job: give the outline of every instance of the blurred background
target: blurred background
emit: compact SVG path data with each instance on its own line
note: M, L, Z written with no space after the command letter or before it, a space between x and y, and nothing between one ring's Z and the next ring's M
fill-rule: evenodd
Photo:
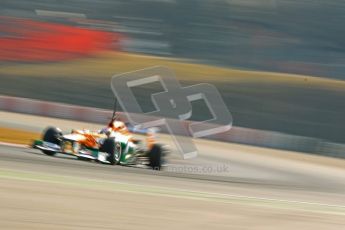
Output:
M163 65L173 68L184 86L207 81L217 86L233 116L235 126L314 138L337 143L345 143L344 121L345 111L343 104L345 97L344 71L345 67L344 19L345 15L345 2L340 0L212 0L59 0L46 1L2 0L0 4L0 94L101 108L112 109L113 95L110 88L110 78L115 74L156 65ZM153 107L145 98L160 87L153 84L138 92L146 111ZM204 105L196 102L193 106L193 120L203 120Z
M165 229L243 229L267 230L284 229L344 229L345 223L345 106L345 0L29 0L0 0L0 229ZM193 140L199 156L192 159L182 159L171 137L163 134L159 135L159 143L170 145L171 153L166 157L162 171L146 170L142 168L106 165L78 160L74 157L60 154L55 157L47 156L27 146L33 139L39 139L42 131L48 126L60 127L66 133L73 129L100 130L109 121L114 103L114 96L110 86L111 76L154 66L164 66L172 69L183 86L209 82L217 87L233 117L233 128L228 132ZM152 83L133 88L134 94L145 112L155 109L149 96L162 90L161 84ZM192 120L206 120L211 116L205 103L201 100L192 102Z

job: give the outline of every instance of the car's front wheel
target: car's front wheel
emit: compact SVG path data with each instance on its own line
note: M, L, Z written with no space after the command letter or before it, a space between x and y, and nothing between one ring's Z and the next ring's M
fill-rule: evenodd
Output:
M43 136L43 141L46 142L52 143L58 145L60 145L61 140L60 139L62 135L61 131L57 128L53 127L49 127L44 131ZM51 156L55 155L57 153L54 151L42 150L44 154Z

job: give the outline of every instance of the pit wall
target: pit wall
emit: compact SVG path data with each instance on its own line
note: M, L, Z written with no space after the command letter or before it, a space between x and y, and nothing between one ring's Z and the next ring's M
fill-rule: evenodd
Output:
M270 131L252 129L240 127L233 127L229 131L215 135L205 137L208 139L225 142L229 142L250 145L265 147L288 150L315 154L343 158L345 158L345 144L334 143L319 139L292 135ZM0 111L20 113L57 118L72 120L83 121L92 123L107 124L112 115L112 111L95 108L72 105L60 103L49 102L37 100L0 95ZM123 113L118 113L122 120L127 121ZM186 121L185 120L184 125L188 126L190 122ZM133 130L140 133L143 130Z

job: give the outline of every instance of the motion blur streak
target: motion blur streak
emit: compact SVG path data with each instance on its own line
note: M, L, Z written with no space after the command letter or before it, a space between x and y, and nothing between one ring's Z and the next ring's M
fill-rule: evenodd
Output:
M56 23L43 22L27 19L7 17L0 17L0 61L53 61L66 60L93 54L103 51L110 50L117 50L120 48L119 43L121 36L115 33L91 29L80 28L68 25L64 25Z

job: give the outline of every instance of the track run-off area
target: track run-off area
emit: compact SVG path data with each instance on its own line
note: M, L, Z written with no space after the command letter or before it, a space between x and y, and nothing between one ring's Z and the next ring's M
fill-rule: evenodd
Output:
M93 162L79 161L72 157L58 154L55 158L47 156L36 150L25 147L0 145L0 229L169 229L184 228L193 229L295 229L342 229L345 224L345 161L343 160L292 152L204 140L194 140L200 154L196 159L183 160L176 152L169 136L161 135L160 142L171 145L172 151L168 158L167 165L163 171L154 171L138 168L104 165ZM101 125L19 114L0 112L0 126L35 132L39 132L49 125L57 126L68 133L73 128L100 129Z

